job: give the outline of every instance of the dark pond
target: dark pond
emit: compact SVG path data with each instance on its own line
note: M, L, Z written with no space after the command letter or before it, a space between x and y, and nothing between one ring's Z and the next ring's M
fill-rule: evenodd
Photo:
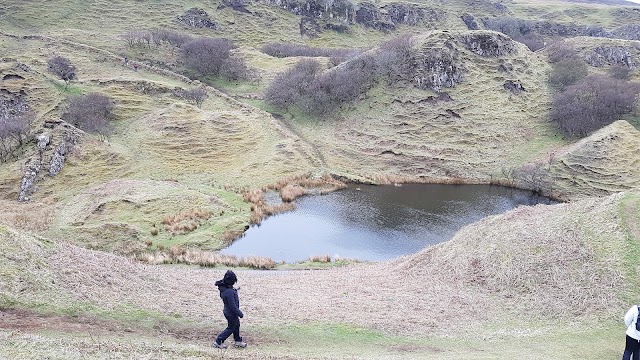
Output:
M428 245L439 243L450 239L461 227L491 215L502 213L522 205L549 204L554 202L527 191L488 185L453 185L410 184L401 186L355 186L323 196L308 196L297 199L297 210L268 218L259 226L251 226L244 235L221 253L242 256L255 255L269 257L276 261L296 262L306 260L311 256L326 255L359 260L378 261L416 252Z

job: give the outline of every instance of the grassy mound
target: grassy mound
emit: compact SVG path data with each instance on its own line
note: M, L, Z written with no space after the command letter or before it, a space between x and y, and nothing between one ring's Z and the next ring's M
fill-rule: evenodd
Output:
M506 308L517 311L526 311L531 317L571 318L575 316L611 316L619 313L626 303L638 295L636 274L637 266L632 258L639 251L637 222L640 211L640 195L636 193L621 193L602 199L590 199L568 204L549 206L521 207L502 215L491 217L464 228L451 241L427 249L403 262L402 266L408 271L422 272L426 269L438 269L439 273L448 275L451 281L459 281L472 287L492 294L506 303Z
M567 147L559 152L551 167L551 171L556 179L556 185L559 191L569 192L581 197L594 196L605 196L612 193L633 189L637 189L640 185L640 154L638 150L640 146L640 132L626 121L620 120Z

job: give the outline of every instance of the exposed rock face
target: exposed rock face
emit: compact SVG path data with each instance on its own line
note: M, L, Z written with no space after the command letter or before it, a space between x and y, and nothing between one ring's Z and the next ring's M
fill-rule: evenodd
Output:
M469 30L477 30L480 28L479 27L473 16L469 14L463 14L461 17L462 20L465 24Z
M41 133L43 134L38 135L36 139L37 141L37 146L36 144L39 153L42 154L46 149L50 142L50 135L46 133Z
M36 180L41 168L40 162L35 162L35 163L28 165L24 175L22 179L20 189L20 193L18 199L19 202L28 201L30 196L35 190L35 184Z
M29 108L24 99L26 94L22 91L13 93L5 89L0 89L0 121L6 121L8 118L25 113L29 110Z
M624 39L629 40L640 40L640 24L631 24L625 25L620 27L613 31L613 35L609 37Z
M479 33L477 34L466 34L461 36L461 40L469 50L483 57L498 57L515 53L516 48L512 40L508 37L502 34L492 33Z
M385 32L395 30L397 24L403 24L414 26L429 20L438 20L443 16L436 10L424 8L410 3L396 2L385 5L380 8L371 2L366 1L356 5L349 0L335 0L331 1L313 0L260 0L268 4L277 6L300 16L311 18L320 24L321 28L344 32L349 31L349 25L355 23Z
M516 95L526 91L526 90L522 84L518 80L514 81L512 80L508 80L504 83L503 87L507 90Z
M265 3L282 8L297 15L319 19L320 18L325 18L344 21L351 22L354 16L355 10L354 4L347 0L336 0L332 2L322 2L318 0L306 0L302 1L290 0L264 0Z
M425 18L425 11L414 4L396 3L392 3L384 7L387 12L389 20L395 24L399 24L416 25L420 24Z
M626 190L640 188L640 132L626 121L620 120L611 124L570 146L563 155L559 156L552 166L552 172L559 184L587 196L600 196Z
M226 7L230 7L234 10L240 12L251 14L251 10L250 12L246 7L247 4L245 0L223 0L219 6L218 5L218 9L222 9Z
M628 67L632 69L636 68L638 64L634 61L634 57L631 48L618 46L599 46L593 50L593 51L586 59L587 63L595 67L600 67L606 65L619 65Z
M310 38L317 37L321 30L321 29L315 18L311 17L303 16L301 19L299 26L300 35L304 37L308 37Z
M443 49L429 49L416 55L417 66L416 75L414 79L416 86L423 89L431 89L438 92L444 87L453 87L463 81L463 77L466 70L458 59L456 54L451 51Z
M216 23L211 20L208 15L207 12L202 9L194 8L190 8L185 14L181 16L177 16L178 20L189 26L197 28L205 28L216 29L217 27Z
M395 30L395 25L392 23L384 19L380 11L374 3L364 2L359 5L359 7L355 13L355 22L364 26L372 28L383 31L388 31Z

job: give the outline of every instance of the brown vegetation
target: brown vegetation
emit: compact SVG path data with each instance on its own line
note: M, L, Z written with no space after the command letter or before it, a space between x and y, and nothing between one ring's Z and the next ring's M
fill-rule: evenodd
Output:
M568 87L562 92L557 94L554 98L553 105L550 117L566 135L582 137L619 119L625 114L629 114L634 110L637 96L640 91L640 85L622 80L602 76L592 75L574 85Z
M108 96L98 93L90 93L85 95L71 97L67 108L61 117L66 121L83 130L89 132L97 133L104 136L108 135L111 131L111 127L109 123L114 117L113 111L115 106L113 100Z
M320 194L324 194L344 188L346 184L334 179L329 174L317 179L312 178L308 175L298 175L284 178L259 190L255 189L242 191L244 201L252 204L251 207L251 215L250 219L252 224L258 224L264 219L269 216L295 209L295 205L294 200L299 197L308 193L314 189ZM267 204L264 198L264 192L269 190L278 191L283 202L278 204Z
M173 235L178 234L185 234L196 230L201 224L203 222L207 220L212 216L212 212L202 209L194 209L189 211L173 215L165 215L162 220L162 224L164 224L165 230L169 232Z
M134 259L147 263L156 265L161 264L178 264L199 265L205 267L227 266L230 267L246 267L256 269L266 270L275 268L276 264L272 259L264 257L253 256L247 257L238 257L231 255L223 255L217 252L207 251L196 249L189 249L177 246L173 246L167 251L163 250L157 250L153 252L144 252L134 255Z

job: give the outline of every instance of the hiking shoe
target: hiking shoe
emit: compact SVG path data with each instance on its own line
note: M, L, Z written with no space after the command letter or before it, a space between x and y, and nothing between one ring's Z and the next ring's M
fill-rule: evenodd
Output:
M238 348L245 348L247 347L247 343L242 341L235 341L234 346Z
M213 346L215 348L222 349L226 349L227 347L228 346L224 344L220 344L216 341L214 341Z

